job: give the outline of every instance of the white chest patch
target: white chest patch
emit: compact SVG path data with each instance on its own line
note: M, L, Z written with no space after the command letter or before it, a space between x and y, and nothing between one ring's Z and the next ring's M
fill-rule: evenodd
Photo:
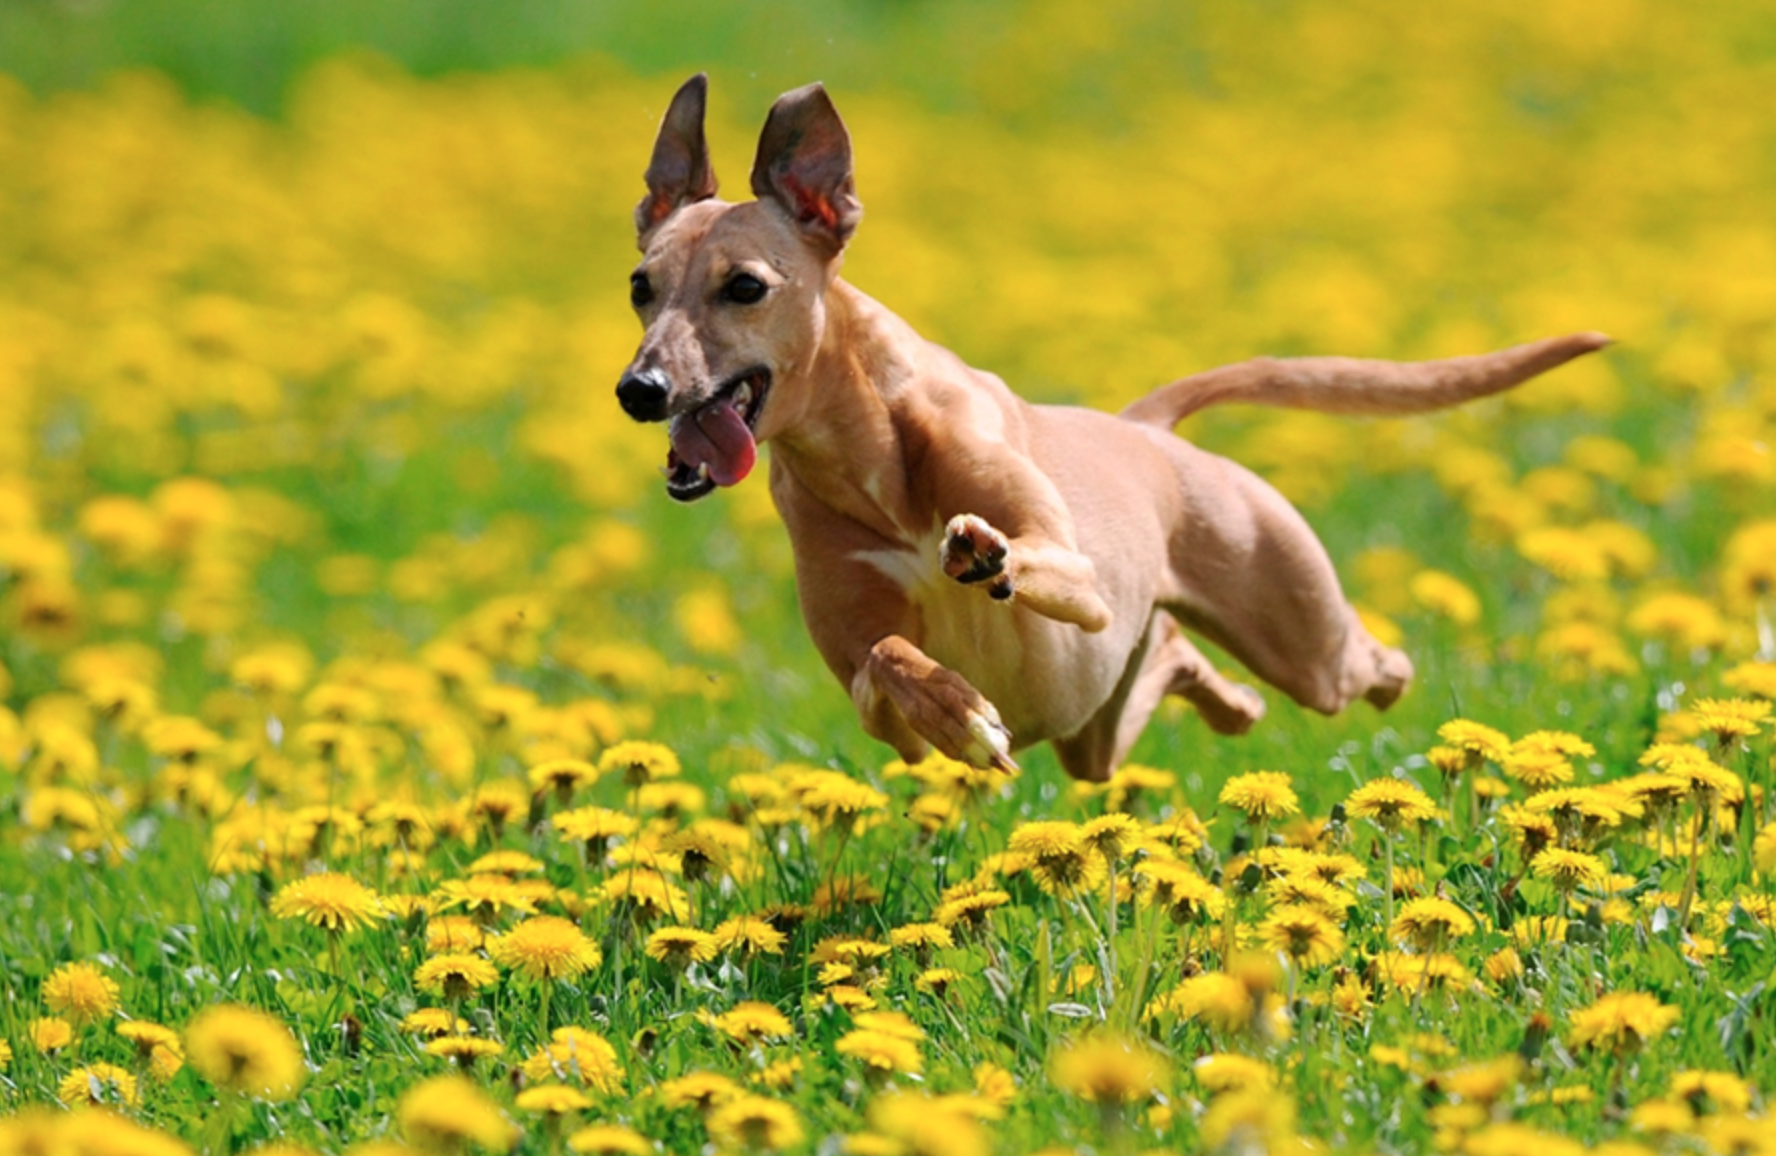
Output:
M939 559L943 528L940 524L905 548L854 552L853 559L866 563L891 580L918 610L921 631L915 643L936 661L962 675L1011 719L1024 714L1033 691L1040 697L1042 674L1032 668L1044 667L1044 655L1030 653L1032 642L1038 649L1056 633L1046 620L1032 620L1029 613L1015 604L992 600L984 589L958 583L943 573Z

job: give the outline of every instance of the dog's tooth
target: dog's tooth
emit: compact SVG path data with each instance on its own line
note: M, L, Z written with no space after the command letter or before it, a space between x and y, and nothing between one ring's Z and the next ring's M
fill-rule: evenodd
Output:
M698 464L697 471L697 476L699 480L704 481L710 480L710 472L707 462Z
M743 382L736 391L734 397L734 403L737 408L743 411L753 401L753 391L750 382Z

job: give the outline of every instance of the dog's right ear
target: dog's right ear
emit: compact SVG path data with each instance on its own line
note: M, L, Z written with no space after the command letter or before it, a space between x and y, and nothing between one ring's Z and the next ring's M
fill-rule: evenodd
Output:
M707 74L699 73L685 82L676 93L664 117L645 179L648 191L634 212L640 246L644 248L655 229L679 207L714 197L718 185L709 158L704 129L708 84Z

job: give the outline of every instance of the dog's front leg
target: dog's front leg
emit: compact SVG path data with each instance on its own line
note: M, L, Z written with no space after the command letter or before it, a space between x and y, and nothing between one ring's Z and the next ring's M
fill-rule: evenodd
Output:
M947 522L939 557L946 576L964 584L981 585L994 600L1014 599L1036 613L1096 633L1108 627L1114 615L1097 591L1095 566L1089 558L1034 532L1010 538L983 518L973 514L959 514Z
M939 664L921 649L922 617L909 597L909 588L924 580L921 564L905 543L871 530L814 499L788 470L773 466L773 495L789 529L796 556L796 578L803 614L813 640L829 667L850 693L866 733L894 748L908 763L919 760L934 747L948 757L983 767L1012 768L1012 739L994 706L963 676Z
M1010 752L1011 737L993 706L967 680L936 662L901 635L888 635L873 644L850 682L851 695L867 732L893 746L908 762L918 759L926 742L947 756L977 766L1016 771Z

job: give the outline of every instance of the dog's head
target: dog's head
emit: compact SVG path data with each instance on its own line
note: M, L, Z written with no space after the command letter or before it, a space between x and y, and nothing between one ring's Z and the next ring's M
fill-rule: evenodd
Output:
M863 213L854 191L849 135L823 88L818 83L785 94L774 104L763 130L750 183L757 200L736 205L719 200L704 136L707 78L700 74L682 85L665 116L645 178L647 190L635 213L642 259L631 276L631 299L646 329L638 351L616 388L621 407L637 421L669 421L671 446L665 470L668 495L687 502L744 478L755 464L757 443L788 427L796 407L793 397L820 344L826 291L836 273L842 251Z

